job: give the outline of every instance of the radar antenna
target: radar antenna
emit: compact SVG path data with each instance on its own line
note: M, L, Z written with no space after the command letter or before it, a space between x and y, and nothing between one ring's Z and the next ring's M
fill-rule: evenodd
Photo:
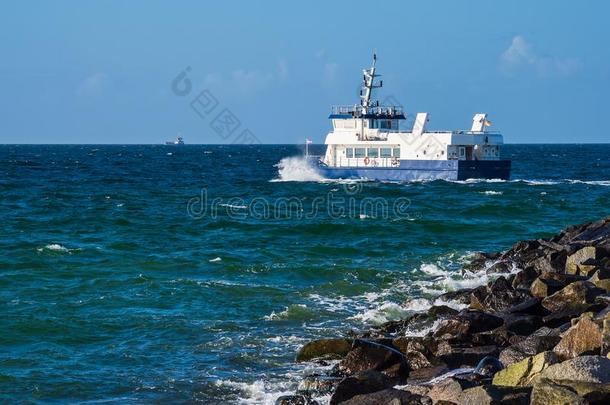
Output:
M375 78L381 76L375 73L376 69L376 59L377 61L376 53L373 53L373 62L371 68L363 70L363 82L361 94L361 103L363 114L369 114L369 108L373 106L374 103L371 102L372 96L372 90L376 88L381 88L383 83L381 80L378 85L374 83Z

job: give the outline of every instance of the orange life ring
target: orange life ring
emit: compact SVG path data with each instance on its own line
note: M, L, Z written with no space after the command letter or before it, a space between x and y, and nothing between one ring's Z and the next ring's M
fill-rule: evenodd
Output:
M369 165L370 161L370 159L368 156L364 158L364 163L365 165Z

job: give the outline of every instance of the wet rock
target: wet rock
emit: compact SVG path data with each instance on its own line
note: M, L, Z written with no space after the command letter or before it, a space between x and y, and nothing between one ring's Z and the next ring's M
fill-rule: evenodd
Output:
M458 314L459 311L456 310L448 306L444 305L439 305L437 306L433 306L428 310L428 314L431 316L438 317L447 317L449 316Z
M399 350L392 346L362 339L355 339L352 349L339 364L339 370L348 375L367 370L374 370L378 371L391 370L393 376L407 375L409 370L404 356Z
M566 386L555 383L551 381L546 380L536 384L533 388L531 395L531 405L588 405L589 403L585 399L580 397L574 390Z
M298 395L283 395L276 399L275 405L317 405L318 403L312 400L306 396L296 394Z
M432 365L425 355L418 351L408 351L405 353L406 361L408 365L410 370L417 370L423 368L431 367Z
M543 324L547 326L552 328L556 328L570 322L573 318L577 318L583 313L587 311L593 307L587 304L578 306L577 305L565 308L552 313L542 318Z
M438 297L438 301L443 302L454 302L459 304L468 305L470 302L470 294L473 289L462 289L460 290L452 291L442 294Z
M542 304L544 307L550 311L561 311L571 307L592 304L597 296L605 292L594 285L594 284L587 281L578 281L568 285L561 290L543 299Z
M503 347L514 343L514 339L515 340L521 339L519 337L508 331L504 325L499 327L492 330L478 333L472 335L470 342L475 346L487 346L494 345L499 347Z
M522 341L512 346L506 348L501 351L499 358L503 365L507 366L521 361L529 357L535 356L536 354L553 349L560 340L559 334L551 334L553 330L549 328L541 328Z
M487 285L475 288L471 293L470 309L493 312L503 311L530 298L529 294L514 289L507 279L501 276Z
M528 405L530 401L531 388L527 387L501 387L490 385L492 386L481 386L468 389L462 393L459 400L459 404L470 405L508 404L517 405Z
M511 314L503 317L504 321L504 325L507 330L512 333L519 335L528 335L530 334L542 326L542 319L540 316L530 315L523 315Z
M412 384L414 385L426 383L434 378L438 377L448 372L449 368L444 364L440 364L435 366L413 370L409 373L409 377L407 381L408 384Z
M310 396L315 395L317 396L324 395L331 393L336 386L340 382L341 378L327 376L321 375L311 375L305 377L299 384L297 391L297 394L301 394Z
M548 315L549 312L541 305L541 299L539 298L533 297L509 308L506 312L509 313L543 316Z
M504 321L500 317L482 312L476 311L462 311L459 314L442 321L438 328L435 332L433 336L437 338L462 338L475 333L488 331L496 328L502 325Z
M558 383L563 387L567 388L576 393L580 397L586 400L586 403L591 404L606 404L610 403L610 384L589 383L564 380ZM547 379L545 382L549 382Z
M392 345L396 348L402 353L406 353L410 351L416 351L421 353L428 358L430 357L432 352L436 350L436 347L438 343L437 341L430 337L401 337L393 340Z
M578 322L567 331L554 349L554 351L560 359L565 360L587 353L591 353L595 351L599 353L602 343L602 332L599 326L588 317L582 317Z
M505 261L499 261L495 263L494 263L486 269L486 273L488 274L492 274L509 273L511 272L513 268L513 264L511 262Z
M538 277L539 273L532 267L528 267L523 270L519 271L515 276L515 277L511 283L512 287L516 289L525 290L529 290L532 282Z
M454 403L459 400L463 390L474 387L475 383L466 380L450 377L436 383L435 383L427 394L427 395L435 405L442 401L450 402Z
M561 363L555 364L550 366L541 372L534 380L547 378L546 379L557 381L565 380L595 383L601 383L605 384L610 383L610 359L600 356L580 356L573 359L567 360Z
M565 284L557 280L551 279L545 279L538 277L532 283L530 288L530 292L532 296L540 298L544 298L555 293L565 287Z
M525 359L519 362L513 364L495 374L492 381L493 385L508 386L528 386L532 384L532 380L544 370L559 361L557 357L553 352L547 351Z
M343 405L414 405L431 404L431 401L425 399L419 395L411 393L410 392L392 388L368 394L358 395L348 400L340 403Z
M394 384L394 380L377 371L372 370L368 370L343 379L338 385L330 400L330 405L338 404L344 401L346 401L358 395L371 393L383 390L387 388L391 388Z
M565 265L565 272L569 274L579 274L579 265L590 259L597 259L597 251L596 247L592 246L587 246L580 249L571 255L567 257Z
M351 350L352 342L346 339L319 339L305 344L299 351L296 358L297 362L305 361L309 361L313 359L331 356L334 356L340 358L346 355Z
M451 345L446 342L439 345L435 356L451 368L468 367L475 367L481 360L487 356L497 356L498 350L496 346L461 347Z

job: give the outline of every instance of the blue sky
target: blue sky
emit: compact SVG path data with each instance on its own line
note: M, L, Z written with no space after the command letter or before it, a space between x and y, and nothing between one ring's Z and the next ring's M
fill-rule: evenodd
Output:
M356 103L362 68L368 66L374 48L385 84L379 98L394 97L409 113L430 112L430 129L469 128L473 113L487 111L495 129L503 131L506 143L609 142L610 47L609 2L601 1L507 1L386 1L381 3L348 1L329 2L187 1L104 1L4 2L0 19L0 143L160 143L181 132L188 143L231 143L246 128L264 143L298 143L307 137L321 143L330 126L327 118L330 105ZM239 120L239 127L224 139L210 127L215 115L226 108ZM216 109L201 117L191 107L191 101L205 89L217 100ZM171 90L174 78L187 67L191 90L181 97Z

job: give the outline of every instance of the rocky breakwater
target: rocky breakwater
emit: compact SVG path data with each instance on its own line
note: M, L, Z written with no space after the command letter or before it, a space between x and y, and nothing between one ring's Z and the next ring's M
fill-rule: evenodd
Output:
M610 217L601 221L569 227L552 238L519 242L506 252L478 255L461 271L501 273L486 285L446 293L434 302L451 301L467 305L460 312L447 306L433 306L426 312L416 313L407 319L390 322L358 334L311 342L302 347L296 361L337 362L328 375L311 375L304 378L295 394L278 398L277 404L316 404L315 398L326 394L331 405L404 404L610 404ZM410 336L408 332L432 323L436 326L424 336Z

